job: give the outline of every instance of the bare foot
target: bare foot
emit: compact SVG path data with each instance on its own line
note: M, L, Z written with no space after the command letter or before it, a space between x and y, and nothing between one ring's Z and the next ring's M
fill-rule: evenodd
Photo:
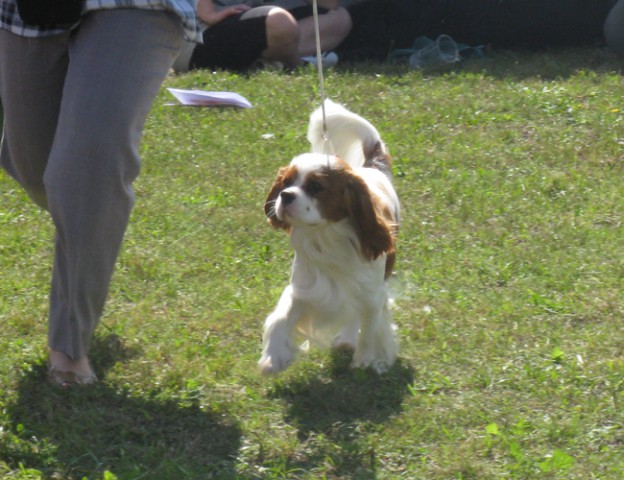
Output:
M92 369L87 356L85 356L77 360L73 360L64 353L49 348L49 382L63 386L68 386L72 384L86 385L96 383L97 379Z

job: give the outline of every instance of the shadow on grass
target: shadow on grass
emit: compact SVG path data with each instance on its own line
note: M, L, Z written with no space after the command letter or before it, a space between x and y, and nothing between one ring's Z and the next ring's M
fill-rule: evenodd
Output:
M414 372L412 367L405 364L399 359L389 371L381 375L370 370L350 369L351 353L335 351L331 353L330 379L317 377L300 380L277 382L271 392L271 397L281 399L289 404L285 420L297 427L300 441L304 442L319 436L326 437L335 445L340 445L339 458L333 458L337 475L357 473L357 478L375 478L375 455L373 446L361 444L359 425L369 423L378 424L384 422L401 411L406 396L414 380ZM316 463L336 454L324 451L324 447L319 447L317 452L310 457L307 463Z
M240 447L241 432L235 421L220 412L213 412L193 402L173 400L167 395L159 396L159 392L133 393L117 390L103 382L91 387L63 389L45 384L46 366L42 364L36 366L21 379L16 401L6 407L14 429L10 440L0 441L0 455L7 464L16 469L26 468L40 471L45 478L79 479L84 478L100 478L107 469L121 479L130 478L220 478L227 479L234 478L234 459ZM114 336L101 340L96 340L92 349L92 356L100 367L100 378L116 361L110 347L118 342ZM133 354L117 345L118 358L127 358Z

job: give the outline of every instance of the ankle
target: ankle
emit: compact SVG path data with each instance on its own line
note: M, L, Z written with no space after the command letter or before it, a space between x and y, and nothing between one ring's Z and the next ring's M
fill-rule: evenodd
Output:
M76 360L71 359L67 354L57 350L49 349L49 353L48 355L50 367L60 371L76 373L82 375L89 375L93 373L88 357L84 356Z

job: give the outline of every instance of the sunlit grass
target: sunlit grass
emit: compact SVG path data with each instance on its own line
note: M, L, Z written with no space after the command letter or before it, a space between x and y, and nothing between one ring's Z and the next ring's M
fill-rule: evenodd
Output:
M288 280L291 253L285 234L269 229L261 207L276 170L305 148L308 114L319 104L318 79L313 69L290 74L263 72L246 77L223 73L198 72L169 78L164 86L236 91L253 102L250 110L187 108L167 105L175 100L163 88L148 119L143 146L143 170L136 186L137 202L92 355L102 383L87 391L59 391L44 384L47 300L53 231L47 216L29 204L23 192L2 172L0 178L0 475L8 478L387 479L620 479L624 474L624 359L623 314L624 253L623 210L624 83L617 60L598 49L528 54L505 53L430 76L374 64L325 72L327 95L374 122L394 155L395 184L404 205L395 285L401 359L386 376L350 370L345 356L312 350L281 376L263 379L256 371L262 324Z

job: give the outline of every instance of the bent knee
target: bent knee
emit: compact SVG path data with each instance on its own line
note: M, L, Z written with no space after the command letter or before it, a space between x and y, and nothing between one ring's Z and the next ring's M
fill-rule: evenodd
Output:
M267 32L267 36L269 40L273 39L277 41L288 42L288 43L297 42L299 38L299 28L296 19L287 11L281 8L277 7L272 9L267 16L266 22Z
M336 32L342 33L345 37L351 32L353 25L351 17L347 9L341 7L324 14L329 16L332 21L332 25Z

